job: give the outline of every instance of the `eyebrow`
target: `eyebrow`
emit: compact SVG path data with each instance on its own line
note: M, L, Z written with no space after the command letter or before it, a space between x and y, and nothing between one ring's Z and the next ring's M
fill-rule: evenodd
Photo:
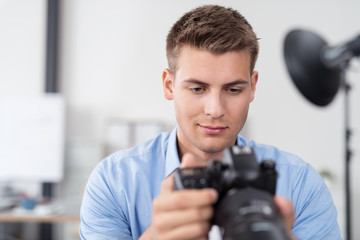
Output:
M249 82L249 81L242 79L239 79L235 80L235 81L224 84L224 86L228 86L227 87L236 85L241 84L239 85L248 84ZM210 85L208 83L195 79L193 79L189 78L191 79L187 79L182 82L185 83L192 83L206 86Z

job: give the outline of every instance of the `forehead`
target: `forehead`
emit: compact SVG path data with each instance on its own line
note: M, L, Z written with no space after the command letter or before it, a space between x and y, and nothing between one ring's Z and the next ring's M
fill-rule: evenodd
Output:
M178 65L176 73L176 79L187 79L191 78L203 81L221 81L219 82L233 81L239 79L250 80L250 53L246 50L231 51L220 54L215 54L205 50L201 50L190 46L184 46L181 50L178 60Z

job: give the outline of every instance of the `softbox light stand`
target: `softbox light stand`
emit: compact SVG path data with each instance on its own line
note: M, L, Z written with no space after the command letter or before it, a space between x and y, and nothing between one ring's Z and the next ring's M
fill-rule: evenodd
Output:
M313 32L301 30L292 30L286 36L284 44L284 53L287 68L294 83L304 97L314 104L322 107L328 105L334 98L339 88L344 88L344 116L345 138L345 212L346 239L351 240L351 206L350 165L351 158L350 141L351 133L350 124L349 93L351 88L346 79L345 74L351 58L356 57L360 55L360 35L347 43L333 47L328 46L325 40Z

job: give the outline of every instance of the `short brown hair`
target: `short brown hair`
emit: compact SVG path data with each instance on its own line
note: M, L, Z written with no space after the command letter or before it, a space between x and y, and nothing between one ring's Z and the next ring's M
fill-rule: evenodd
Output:
M258 39L251 26L243 16L238 11L220 6L214 5L206 5L197 8L183 15L172 27L167 37L166 48L167 57L170 70L175 73L177 69L177 61L183 46L188 45L193 47L211 52L215 54L221 54L229 51L238 50L248 50L251 56L250 69L251 73L253 71L257 57L259 49Z

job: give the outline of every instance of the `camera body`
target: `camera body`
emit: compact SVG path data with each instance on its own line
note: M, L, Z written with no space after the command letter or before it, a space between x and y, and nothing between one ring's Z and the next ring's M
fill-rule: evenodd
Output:
M279 216L278 210L273 200L276 188L277 173L275 167L275 162L268 160L264 160L259 164L252 148L248 146L234 146L225 149L222 161L216 160L209 161L207 167L201 167L177 169L174 176L174 190L212 188L216 189L219 194L219 198L217 202L214 206L214 214L212 223L220 226L222 231L223 239L249 239L286 240L290 239L287 234L284 226Z

